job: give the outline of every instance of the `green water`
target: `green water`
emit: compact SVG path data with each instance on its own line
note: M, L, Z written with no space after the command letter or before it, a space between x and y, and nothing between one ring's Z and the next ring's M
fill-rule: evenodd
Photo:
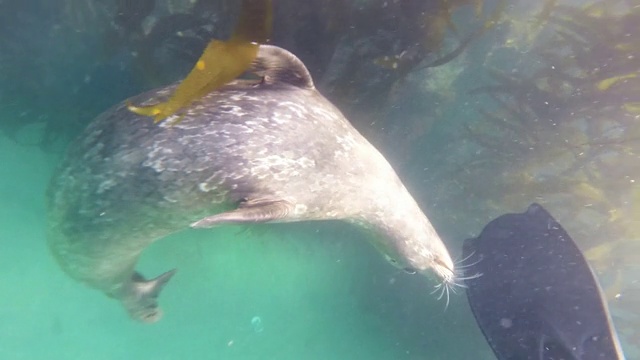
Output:
M434 284L427 279L402 273L387 264L359 233L342 223L317 223L258 226L246 230L234 227L200 231L188 230L161 240L146 251L138 267L146 276L154 276L171 268L180 269L161 295L160 304L166 314L161 321L150 326L131 321L118 303L68 278L57 266L48 252L44 236L44 190L57 157L0 139L1 169L0 250L0 359L353 359L434 359L493 358L480 333L462 295L454 296L448 309L430 293ZM250 322L255 315L261 318L263 330L258 332Z
M433 292L436 281L392 268L361 234L344 223L331 222L187 230L161 240L145 251L137 269L149 279L175 267L178 271L158 299L165 316L155 325L131 321L119 303L67 277L50 256L45 239L45 193L47 184L68 143L98 114L127 97L183 78L211 38L225 38L233 23L235 0L157 0L153 14L135 19L136 2L85 0L0 0L0 360L150 359L248 359L495 360L471 313L463 290L452 296L449 306ZM453 257L459 257L463 240L476 235L492 219L507 212L522 212L533 200L542 204L560 221L584 253L604 287L628 360L640 359L640 220L640 154L637 76L613 83L609 92L597 90L601 80L637 71L640 28L602 3L595 2L602 15L587 17L586 1L484 1L483 18L477 15L471 1L390 1L278 0L274 43L294 52L309 66L318 87L387 158L446 243ZM430 34L421 32L444 19L410 11L412 6L443 7L454 4L452 21L437 46L422 48L412 71L405 75L374 65L381 56L409 53ZM116 8L133 11L130 20L139 20L149 36L150 24L170 29L143 45L132 27L113 42L114 31L122 31ZM466 35L482 27L506 3L496 24L450 62L434 68L421 68L453 50ZM172 14L189 15L193 26L183 32L171 28ZM615 1L620 14L639 15L636 1ZM559 19L540 17L551 2L565 8ZM215 10L193 10L192 4L208 2ZM140 61L143 50L155 61Z

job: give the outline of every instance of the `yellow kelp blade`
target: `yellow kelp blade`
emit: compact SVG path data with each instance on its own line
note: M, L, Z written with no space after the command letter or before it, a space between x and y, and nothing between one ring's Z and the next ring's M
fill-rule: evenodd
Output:
M244 0L242 6L239 20L232 35L231 40L246 42L265 43L269 39L272 29L272 22L273 18L272 7L272 0Z
M168 101L151 106L137 107L129 104L128 109L137 114L145 116L153 116L156 123L174 114L194 101L232 81L244 72L256 57L259 45L254 43L242 43L234 41L222 42L214 39L208 45L196 65L175 91Z
M602 91L603 91L607 90L617 82L637 77L637 73L632 73L630 74L623 75L621 76L617 76L602 80L597 84L597 88Z
M194 67L178 87L168 101L154 105L141 107L128 104L128 109L136 114L154 117L154 123L159 122L188 106L194 101L223 86L236 78L247 70L256 57L260 41L265 43L270 35L272 19L272 11L271 0L243 0L240 18L232 36L230 40L225 42L214 40L209 43Z
M474 0L475 16L477 17L481 17L483 12L483 6L484 8L483 0Z
M485 20L484 25L484 30L489 30L496 26L500 22L501 18L506 12L508 3L507 4L507 0L499 0L494 9L487 19Z
M623 106L624 108L627 112L636 114L640 114L640 102L632 102L628 103L625 103Z

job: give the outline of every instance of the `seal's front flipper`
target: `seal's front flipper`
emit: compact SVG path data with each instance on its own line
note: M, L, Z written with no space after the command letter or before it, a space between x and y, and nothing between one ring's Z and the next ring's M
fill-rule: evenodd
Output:
M163 288L176 272L177 270L173 269L151 280L146 280L142 275L137 272L133 274L130 286L121 300L131 317L142 322L151 323L158 321L162 316L162 312L158 305L157 299Z
M208 228L223 224L232 224L259 223L272 221L284 218L289 214L293 207L292 204L284 200L260 199L243 201L237 209L207 217L191 224L191 228Z

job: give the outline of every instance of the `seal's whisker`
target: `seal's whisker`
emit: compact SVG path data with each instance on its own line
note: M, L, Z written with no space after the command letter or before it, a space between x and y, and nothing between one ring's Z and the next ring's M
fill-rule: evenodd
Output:
M446 311L449 305L450 301L450 292L451 290L454 294L456 293L452 286L458 286L458 284L453 283L449 281L444 281L436 285L434 285L434 290L430 293L433 294L439 292L437 299L438 301L446 297L445 307L445 311Z
M477 257L479 258L475 261L471 263L467 264L460 264L456 263L456 269L465 269L473 266L476 265L482 261L482 259L481 257ZM472 254L466 258L464 259L468 259ZM464 261L466 260L461 260Z
M433 292L433 293L438 292L440 293L436 299L438 300L442 299L442 296L444 296L444 292L446 287L448 287L443 283L441 283L435 286L436 289Z
M475 251L472 252L464 258L459 260L457 258L454 262L455 265L461 264L463 263L470 258L475 254Z
M439 291L442 286L442 284L439 284L434 286L434 290L429 293L432 295L437 292Z
M468 287L463 281L477 278L483 275L482 273L476 273L472 275L468 276L458 276L464 274L464 272L457 270L455 272L455 276L451 279L447 279L436 285L434 285L434 290L430 292L433 294L438 293L437 300L440 300L446 297L445 312L448 307L450 302L451 294L452 293L457 295L458 293L457 289L464 288L462 289L467 289Z
M444 288L446 291L446 297L445 312L448 308L450 300L449 287L449 286L447 283Z
M469 287L466 284L462 283L457 283L453 282L451 283L452 287L466 288L465 289Z
M458 287L459 288L467 288L467 285L461 282L459 282L457 281L462 279L458 278L455 278L454 280L449 282L449 286L452 288Z
M452 293L457 294L457 292L455 286L459 286L459 284L452 284L454 283L450 284L453 286L447 286L448 290L450 290Z
M482 276L483 276L483 274L478 272L472 275L463 277L456 277L455 280L470 280L478 278Z
M466 269L476 265L482 260L480 259L475 262L469 264L463 265L456 265L456 269Z

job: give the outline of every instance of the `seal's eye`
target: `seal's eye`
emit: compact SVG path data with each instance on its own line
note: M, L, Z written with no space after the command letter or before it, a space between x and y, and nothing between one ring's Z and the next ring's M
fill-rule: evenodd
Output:
M388 260L390 262L395 265L396 263L397 265L397 260L394 259L389 257Z

